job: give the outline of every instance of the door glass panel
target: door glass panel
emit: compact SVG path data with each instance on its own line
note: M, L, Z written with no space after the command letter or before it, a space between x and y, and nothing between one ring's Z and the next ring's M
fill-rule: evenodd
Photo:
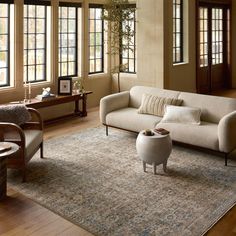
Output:
M223 63L223 9L216 8L212 8L212 33L211 31L212 37L212 64L214 65Z
M199 22L200 27L199 29L200 45L199 50L200 48L199 56L200 54L200 67L204 67L208 66L208 29L208 9L203 7L200 7L199 10L199 17L200 15Z

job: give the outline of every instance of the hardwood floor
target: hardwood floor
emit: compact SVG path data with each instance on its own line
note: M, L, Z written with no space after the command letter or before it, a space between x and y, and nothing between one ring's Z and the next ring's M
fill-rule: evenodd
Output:
M18 236L34 235L39 236L47 234L48 235L65 235L71 236L75 235L84 236L91 236L92 234L66 220L27 198L21 194L13 190L8 188L8 197L0 203L0 236ZM93 108L88 111L88 116L84 118L75 118L64 120L63 121L48 125L45 128L45 139L48 139L73 132L77 132L84 129L99 126L100 124L98 114L98 108ZM236 236L236 205L205 235L209 236ZM236 90L234 94L236 98Z

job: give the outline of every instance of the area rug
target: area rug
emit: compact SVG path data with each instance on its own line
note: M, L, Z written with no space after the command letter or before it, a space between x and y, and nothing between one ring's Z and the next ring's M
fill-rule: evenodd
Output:
M168 162L168 173L164 173L161 166L157 169L157 175L153 175L153 168L149 165L146 173L143 172L142 164L137 155L135 147L136 135L131 133L110 129L109 136L105 135L104 127L98 127L81 132L45 141L45 159L41 160L37 154L28 165L27 183L21 183L21 178L17 171L8 171L8 182L11 187L56 213L96 235L126 235L130 236L135 235L143 236L156 235L192 235L201 235L226 213L236 202L236 162L232 161L229 166L225 167L223 158L198 151L174 146Z

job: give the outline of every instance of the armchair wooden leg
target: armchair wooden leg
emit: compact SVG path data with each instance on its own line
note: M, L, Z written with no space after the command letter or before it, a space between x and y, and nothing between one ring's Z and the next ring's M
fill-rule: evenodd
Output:
M43 141L40 145L40 158L44 158L43 155Z

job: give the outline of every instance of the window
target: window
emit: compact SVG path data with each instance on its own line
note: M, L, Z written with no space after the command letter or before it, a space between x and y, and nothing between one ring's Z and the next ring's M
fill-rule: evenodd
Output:
M13 1L0 1L0 87L10 86L10 58L11 54L10 51L11 47L10 43L11 33L11 23L13 22L11 8Z
M100 73L104 71L104 22L101 18L103 9L101 5L96 5L90 4L89 7L89 74Z
M183 0L173 0L173 63L179 63L183 62Z
M124 32L125 30L129 36L129 31L127 30L130 30L131 34L133 34L128 37L132 40L127 41L127 40L124 36L122 39L122 52L120 58L120 63L123 67L124 68L120 70L123 72L130 73L136 73L136 36L135 38L136 32L136 23L135 10L136 6L134 5L129 5L129 7L134 9L134 11L129 15L129 19L122 24L123 30ZM125 11L124 14L125 16Z
M58 58L59 68L59 72L58 70L59 77L70 76L77 76L78 74L78 53L78 8L81 7L81 4L69 3L60 3L59 8L59 30L58 28L59 36L59 53Z
M49 9L50 2L46 1L33 1L27 0L29 1L25 1L24 10L24 81L31 82L46 81L47 69L50 66L47 66L47 49L50 49L47 46L47 41L50 41L49 34L46 32L50 32L47 28L47 24Z

